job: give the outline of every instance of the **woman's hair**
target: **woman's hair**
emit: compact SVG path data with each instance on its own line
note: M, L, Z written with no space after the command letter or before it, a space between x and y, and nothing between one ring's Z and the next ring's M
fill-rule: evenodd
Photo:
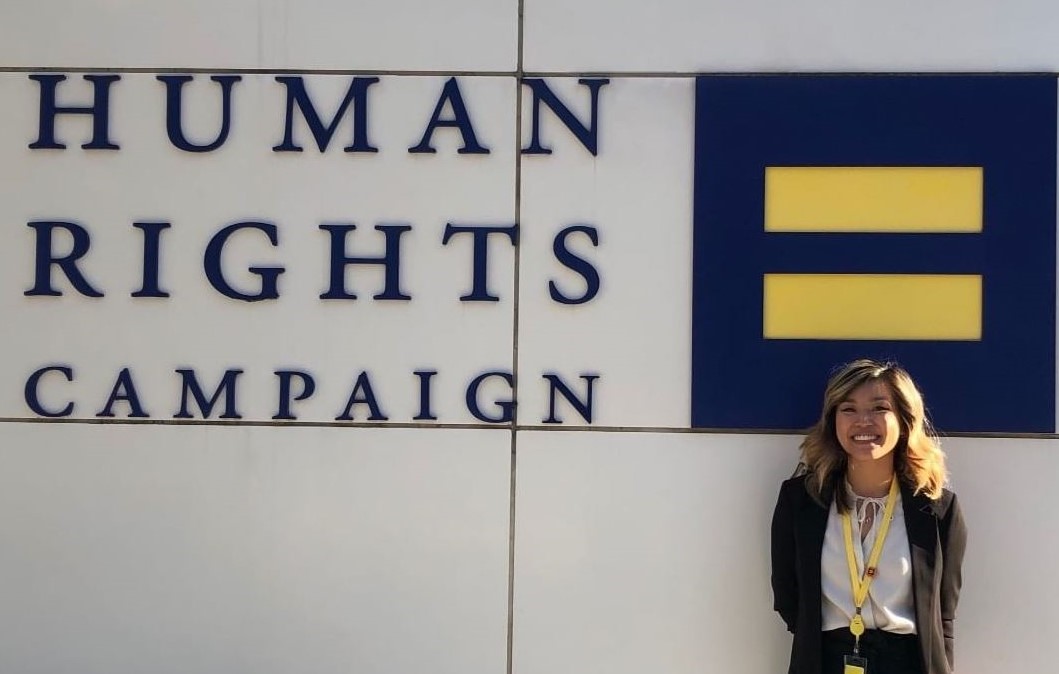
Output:
M814 500L825 506L832 495L840 512L846 510L848 501L845 476L847 455L838 440L835 421L837 408L862 384L878 381L885 382L891 390L901 434L893 451L895 472L902 482L933 499L940 498L947 477L944 454L926 416L923 398L908 372L895 363L861 359L842 366L830 379L825 390L820 419L808 432L800 447L802 461L807 469L806 488Z

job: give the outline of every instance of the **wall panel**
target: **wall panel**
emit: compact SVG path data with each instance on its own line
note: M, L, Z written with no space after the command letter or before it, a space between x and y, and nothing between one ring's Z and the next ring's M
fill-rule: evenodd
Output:
M988 0L946 0L926 4L908 0L879 5L853 5L837 0L790 3L783 2L743 3L736 0L664 0L654 3L590 1L572 6L560 0L528 0L525 9L525 63L528 70L548 72L656 72L925 71L1049 71L1059 67L1059 49L1049 37L1059 24L1059 11L1047 0L1019 0L998 5Z
M487 290L503 301L461 302L473 285L474 248L470 233L455 235L443 246L446 226L514 226L514 80L507 78L463 78L458 89L483 154L458 154L464 140L457 129L439 127L431 137L436 153L409 153L421 142L448 77L385 77L366 90L366 139L378 152L343 152L353 142L355 102L337 123L330 143L322 153L299 112L293 114L292 139L303 151L273 151L285 141L286 88L272 75L247 75L233 87L231 130L227 142L211 153L178 151L166 135L166 87L152 75L127 73L111 86L110 135L118 150L81 150L91 134L90 118L62 115L56 120L56 138L69 148L29 150L36 137L38 85L21 73L0 76L0 97L21 103L5 109L0 127L0 196L10 243L0 248L0 312L6 317L8 358L0 360L0 378L22 383L39 367L59 363L73 367L75 383L44 380L42 391L56 408L72 400L75 418L100 413L121 369L129 367L144 408L152 418L170 418L179 411L182 380L174 370L191 368L211 390L227 368L240 369L238 401L243 419L269 419L279 411L278 369L307 371L316 381L316 394L291 409L300 420L330 421L341 415L361 372L367 372L383 417L407 423L421 413L418 370L434 371L431 412L442 422L475 422L465 403L467 385L482 371L512 370L515 245L502 235L489 237ZM37 237L30 221L74 222L92 239L78 268L102 298L85 297L53 266L54 287L62 297L23 296L36 282ZM352 265L345 270L346 290L357 299L320 299L335 287L331 278L332 251L344 254L323 226L354 225L345 242L345 255L378 258L387 251L387 238L376 226L408 227L394 245L398 291L410 299L372 299L387 290L381 265ZM277 245L271 246L264 231L244 230L229 238L220 259L227 283L238 293L257 296L264 286L251 267L281 267L276 298L245 302L218 292L203 263L211 241L223 228L247 221L275 226ZM220 87L201 74L185 88L186 130L200 144L215 138L220 126ZM144 274L144 238L136 222L168 222L159 250L159 285L170 297L134 297ZM329 121L354 81L346 75L305 76L305 87L323 119ZM0 416L17 417L29 414L20 385L0 391ZM70 103L92 101L91 85L75 75L56 89ZM58 256L70 251L71 235L58 228L53 249ZM506 392L503 385L482 392L482 406ZM351 415L362 422L372 413L362 404Z
M0 64L5 66L79 68L209 68L228 69L261 68L448 71L453 70L514 71L517 55L517 3L474 0L433 4L407 0L362 0L355 3L307 0L294 3L283 0L229 0L225 2L157 0L148 4L128 0L50 1L11 0L0 9Z
M792 437L631 433L568 433L522 432L519 437L514 593L514 673L519 674L665 671L675 673L709 671L755 672L779 670L788 646L780 620L771 614L768 529L779 481L790 472L796 455Z
M613 79L599 89L598 154L594 156L557 117L542 106L540 137L553 154L521 156L521 220L524 238L520 262L519 349L520 393L524 405L521 423L536 424L549 417L549 386L539 375L547 371L559 372L583 399L587 387L576 377L595 373L593 423L611 426L687 426L690 407L690 311L692 171L693 85L692 79ZM591 118L589 88L572 78L551 78L547 83L586 126ZM586 278L560 261L552 250L557 240L575 255L591 263L599 277L598 294L589 297ZM567 403L558 402L555 417L570 425L586 423ZM564 229L580 226L593 228L598 246L582 231L559 238ZM532 120L532 96L527 92L523 101L523 119ZM532 125L523 124L523 148L532 144ZM552 297L552 283L560 296L578 304L564 304Z
M4 423L0 455L0 551L0 595L0 670L11 672L201 672L205 674L367 671L396 674L414 671L493 674L504 669L507 616L510 433L500 430L323 429L311 428L123 427L72 424Z

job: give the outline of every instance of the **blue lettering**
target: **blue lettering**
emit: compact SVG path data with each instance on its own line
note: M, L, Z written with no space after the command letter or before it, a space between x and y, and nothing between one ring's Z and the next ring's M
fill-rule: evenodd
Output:
M438 372L434 370L413 371L420 381L420 394L419 413L412 419L417 420L438 420L431 410L431 396L430 381Z
M357 295L347 291L345 285L346 267L353 264L368 265L382 265L385 269L384 291L372 297L377 300L410 300L411 296L404 293L400 287L400 239L402 234L412 229L409 225L377 225L373 228L385 234L385 253L380 257L351 257L346 252L346 235L356 229L356 224L323 224L318 227L329 233L331 242L330 255L330 285L327 291L320 295L320 299L332 299L353 300L357 299Z
M276 415L272 416L272 420L294 420L298 418L291 412L292 402L304 400L312 396L315 391L315 383L313 378L309 373L295 370L279 370L274 373L279 379L279 407ZM300 392L292 399L292 381L295 377L300 380Z
M451 77L446 83L422 138L419 144L409 149L409 153L436 153L436 149L430 144L435 128L442 127L457 128L462 136L463 146L457 150L458 154L489 154L491 150L479 144L460 91L456 77ZM453 114L452 118L442 120L441 116L447 102L450 106Z
M595 267L588 261L572 253L566 245L566 241L571 233L580 233L586 235L594 247L599 245L598 233L595 227L584 225L574 225L564 229L557 234L553 242L553 251L556 259L566 267L577 273L584 279L586 287L583 294L577 297L572 297L561 292L554 280L549 280L549 292L552 299L558 303L567 304L581 304L589 302L598 294L600 287L600 276Z
M64 375L67 381L73 382L74 378L72 368L64 365L54 365L40 368L29 376L25 385L24 392L24 397L28 407L38 416L50 418L57 418L70 416L75 408L74 402L70 402L64 407L57 411L45 407L40 401L38 394L38 387L40 379L49 372L58 372Z
M303 78L299 76L279 76L274 79L286 87L287 99L285 129L282 143L273 147L273 151L282 152L302 152L304 148L294 143L293 136L294 111L296 106L300 111L321 152L325 151L335 132L345 111L353 104L353 139L352 144L344 148L344 152L378 152L378 148L371 146L367 133L367 93L370 86L379 81L379 77L355 77L331 121L325 126L315 108L306 90Z
M370 411L367 421L385 421L389 418L383 414L378 404L367 372L361 372L357 379L348 401L342 413L334 420L339 421L353 421L352 409L355 404L367 404Z
M240 369L230 369L226 370L220 383L211 397L207 399L198 381L194 369L177 369L176 371L181 377L182 383L181 404L180 409L173 418L194 418L189 409L189 392L194 399L199 409L202 418L206 419L210 417L214 407L222 395L224 395L224 413L219 416L223 419L242 419L237 411L236 400L236 379L244 371Z
M146 297L165 298L170 296L168 292L163 290L159 286L159 262L160 240L162 231L171 227L170 223L162 222L139 222L132 225L142 231L144 240L143 251L143 271L141 288L131 293L132 297Z
M84 75L84 79L92 83L94 88L94 99L91 106L58 106L56 102L56 91L58 83L67 79L65 75L50 74L48 75L30 75L29 79L37 81L40 87L39 132L37 140L29 145L29 149L65 149L66 145L55 140L55 117L60 114L82 114L91 115L93 119L93 135L91 141L80 146L84 149L95 149L116 150L120 147L110 141L108 135L109 113L109 93L111 84L121 79L120 75Z
M124 368L120 372L104 407L96 416L105 418L114 417L113 406L116 401L125 401L129 407L129 418L149 418L149 414L145 412L139 400L129 368Z
M590 122L586 128L551 90L543 79L529 78L522 81L531 88L533 94L532 107L531 141L529 146L522 149L523 154L551 154L552 150L543 146L540 141L540 113L541 103L545 104L574 135L583 146L594 156L598 156L598 99L599 89L604 85L609 83L609 79L578 79L579 84L585 85L589 88L591 97Z
M513 389L513 377L510 373L501 371L491 371L480 374L471 381L467 389L465 399L468 410L478 420L489 423L508 423L512 421L516 404L513 399L493 402L501 412L495 416L490 416L483 413L478 401L478 391L483 382L488 378L498 377L504 380Z
M556 395L557 391L568 401L587 423L592 423L593 409L593 383L600 375L579 375L586 383L587 392L583 401L562 381L558 375L544 373L543 378L549 382L549 416L541 421L545 423L552 424L559 424L564 423L556 416Z
M447 245L449 240L456 234L471 233L473 237L473 270L472 289L470 293L460 297L460 301L498 301L499 297L490 293L487 286L488 274L487 264L488 244L488 238L490 234L506 234L513 246L517 245L518 231L518 225L502 226L458 226L448 222L443 235L442 244Z
M228 283L223 273L222 262L223 249L230 236L236 232L245 229L252 229L264 232L268 237L270 244L274 247L278 245L278 235L276 226L270 223L252 222L242 222L227 226L212 237L207 247L204 258L204 270L211 285L222 294L231 298L249 302L279 298L277 277L285 271L283 267L271 267L253 266L248 268L251 273L261 278L261 289L252 294L237 291Z
M221 129L213 141L203 146L189 142L183 130L182 117L182 99L183 85L195 78L189 75L160 75L155 78L165 84L167 105L166 112L167 133L171 143L179 149L189 152L209 152L217 149L225 143L230 132L231 110L231 93L234 83L241 80L241 76L227 75L214 75L209 79L221 85L222 101L222 118Z
M35 266L35 282L32 288L24 292L24 296L60 296L64 293L52 287L51 270L53 266L58 266L77 291L88 297L103 297L103 293L95 289L85 278L77 266L77 261L88 252L90 245L90 237L86 229L75 223L63 222L36 221L27 224L36 230ZM60 257L53 252L53 230L62 228L71 235L73 242L71 250L67 255Z

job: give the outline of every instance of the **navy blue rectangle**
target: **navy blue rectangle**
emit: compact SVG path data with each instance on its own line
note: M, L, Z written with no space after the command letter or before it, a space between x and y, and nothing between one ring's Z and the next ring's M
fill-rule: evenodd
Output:
M692 369L692 427L745 429L794 429L809 426L818 417L824 384L833 366L862 356L900 361L919 382L934 421L945 432L1055 432L1056 212L1056 77L1041 75L792 75L788 76L702 76L697 81L696 106ZM766 166L983 166L984 179L983 230L981 234L903 234L769 233L764 230L764 175ZM981 341L765 340L762 335L763 281L764 273L982 274L983 278L983 336ZM886 298L864 298L884 309Z

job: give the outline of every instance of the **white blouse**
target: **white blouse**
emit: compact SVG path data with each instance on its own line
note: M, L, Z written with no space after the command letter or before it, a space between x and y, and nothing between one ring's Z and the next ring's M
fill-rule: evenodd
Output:
M869 596L861 610L866 629L877 629L899 634L916 634L913 595L911 561L902 501L899 496L895 504L893 519L880 556L877 572L870 586ZM855 612L841 518L833 502L829 514L821 560L822 602L822 631L848 627ZM865 559L870 556L884 511L886 498L870 498L855 496L855 507L849 511L853 520L854 550L859 575L863 574ZM859 546L856 541L861 539L861 526L869 509L874 510L870 527Z

